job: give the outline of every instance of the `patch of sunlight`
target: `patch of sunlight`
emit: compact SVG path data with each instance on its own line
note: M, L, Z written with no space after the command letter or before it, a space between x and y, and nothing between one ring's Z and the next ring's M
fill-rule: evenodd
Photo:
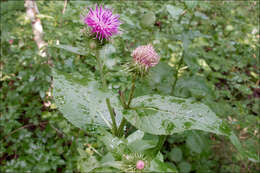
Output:
M47 19L54 20L55 18L51 16L43 14L38 14L37 17L41 19Z
M171 57L169 61L168 65L172 67L176 67L181 58L182 54L182 52L175 52L177 53L173 53L172 52Z
M0 81L4 81L12 78L10 77L15 75L14 74L8 75L3 75L1 71L0 74Z
M187 68L188 70L188 66L183 66L185 67L180 68L178 72L178 77L180 77L184 75L186 70Z
M203 70L206 70L204 71L208 73L212 72L211 68L210 67L204 59L200 58L197 59L198 64L202 67Z
M197 37L199 38L195 38L194 41L195 44L192 44L192 47L196 48L197 47L208 46L209 44L209 43L206 38L202 37Z

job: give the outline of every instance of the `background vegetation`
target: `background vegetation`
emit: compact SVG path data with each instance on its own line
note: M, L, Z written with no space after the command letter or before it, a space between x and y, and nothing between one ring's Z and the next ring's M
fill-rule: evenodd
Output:
M171 84L177 77L176 73L179 69L178 79L173 95L186 98L190 97L200 100L210 107L220 117L227 120L242 142L244 148L248 148L250 152L259 154L259 125L260 83L259 76L260 72L259 59L259 2L253 1L249 2L245 1L233 2L223 1L199 2L191 1L135 1L105 1L97 3L106 4L119 14L123 23L121 27L122 34L114 38L110 44L102 51L106 66L105 70L110 87L115 89L128 86L130 80L125 81L122 73L112 73L119 70L120 65L130 59L130 53L136 46L151 43L155 46L161 57L161 63L151 71L148 79L139 85L136 95L142 95L153 92L164 94L171 94ZM95 134L95 129L89 128L87 133L71 125L56 108L51 95L51 69L46 58L38 57L38 49L34 41L30 22L26 17L24 1L3 1L1 5L1 57L0 64L1 68L0 137L0 170L6 172L36 171L41 172L52 172L77 171L77 160L79 155L77 149L89 144L95 148L102 148L102 144L96 141ZM260 171L259 164L243 159L230 143L223 137L197 131L191 131L183 134L169 136L162 150L165 161L175 166L182 172L256 172ZM81 16L85 14L86 7L98 2L70 1L63 15L62 11L64 6L64 1L37 1L44 32L44 39L48 44L48 56L52 61L55 68L68 72L76 72L83 74L89 70L96 72L94 60L89 56L76 55L64 50L55 47L56 43L78 47L84 47L86 52L91 52L91 42L86 44L86 34ZM180 40L184 38L188 43L188 54L182 59L183 63L178 66L182 49ZM129 125L129 132L135 130Z

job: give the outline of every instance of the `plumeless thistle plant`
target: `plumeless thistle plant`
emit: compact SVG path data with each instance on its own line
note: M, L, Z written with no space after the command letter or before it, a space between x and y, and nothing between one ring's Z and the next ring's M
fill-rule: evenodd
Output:
M79 148L79 156L78 167L81 172L110 171L129 171L140 172L145 171L162 172L177 172L176 168L164 163L163 157L160 150L163 145L167 135L171 135L177 133L181 133L188 130L200 130L217 134L227 136L231 141L239 150L243 156L254 159L245 152L237 138L225 122L218 118L214 112L207 106L202 103L192 99L181 98L170 95L147 94L136 98L134 93L136 80L146 77L150 69L156 66L160 62L160 57L155 50L152 44L142 45L133 50L131 54L132 58L127 64L128 75L131 75L132 79L130 90L128 94L119 90L116 92L107 87L107 80L104 71L103 61L99 56L99 49L110 41L111 36L118 34L121 22L118 14L113 14L112 10L98 5L94 8L90 8L88 14L84 17L84 22L91 30L91 32L99 46L92 46L91 50L95 56L97 65L99 68L99 78L92 71L82 76L78 76L61 72L57 70L53 70L54 98L59 109L68 120L76 126L84 130L89 126L99 127L97 138L106 146L106 150L99 151L93 147L85 149ZM124 130L127 123L138 130L127 136ZM187 41L183 41L184 50L187 46ZM82 51L77 51L73 50L72 53L78 53L82 55Z

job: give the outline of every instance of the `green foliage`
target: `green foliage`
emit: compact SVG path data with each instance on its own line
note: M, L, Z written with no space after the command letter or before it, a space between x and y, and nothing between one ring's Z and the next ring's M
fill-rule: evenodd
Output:
M198 134L194 132L191 132L193 133L189 135L186 140L186 144L189 149L193 152L195 152L199 154L203 151L203 149L207 148L206 147L202 137Z
M233 145L226 138L201 131L186 131L168 136L163 146L160 149L160 137L135 130L135 125L128 124L123 138L114 138L111 134L100 132L97 127L89 126L85 114L79 120L75 121L84 131L73 126L62 116L63 110L59 111L51 93L52 72L46 59L39 57L37 48L33 38L31 23L26 17L23 1L2 1L1 6L1 42L0 79L1 83L0 106L0 172L22 172L26 171L45 172L67 172L78 171L115 172L119 170L124 170L127 164L134 163L136 158L153 155L152 150L159 147L160 152L156 152L156 157L152 159L147 159L147 170L155 172L259 172L259 166L255 161L259 160L259 76L259 41L258 20L259 2L242 1L238 2L216 1L205 2L201 1L171 1L165 2L143 1L97 2L113 8L115 13L120 14L122 34L114 37L100 53L103 59L105 76L108 82L108 87L114 98L118 96L118 90L124 92L127 98L129 93L130 83L130 77L123 70L122 65L126 62L131 60L131 52L136 46L146 44L151 42L159 53L161 60L160 64L150 70L148 77L137 82L133 102L150 94L168 95L165 97L179 97L184 100L194 100L195 104L199 103L226 122L228 127L234 131L238 138L232 132L229 138ZM96 65L94 47L96 46L90 38L79 16L85 15L85 7L94 6L96 2L86 1L69 1L65 13L61 14L64 6L64 1L37 1L44 32L44 39L49 45L47 51L53 62L53 67L57 69L68 76L79 78L90 76L91 81L98 81L100 74ZM93 102L93 112L103 110L106 117L110 121L106 105L100 106ZM170 153L177 148L183 153L180 161L172 159ZM74 97L75 104L81 101L85 104L84 93L75 93L78 98ZM77 115L84 110L75 108L65 115L68 119L73 114ZM96 86L91 96L92 100L99 100L95 96ZM125 154L131 156L127 162L122 162ZM88 87L78 85L83 91L89 91ZM172 93L172 85L178 77L175 88ZM181 65L177 66L184 55ZM101 124L108 125L102 119ZM114 107L117 111L122 106ZM157 126L150 130L158 130ZM114 150L108 146L115 146ZM99 94L103 92L98 90Z
M187 173L191 171L191 165L187 162L183 161L185 162L181 162L179 165L180 173Z
M180 18L179 17L183 12L183 10L182 9L171 5L167 5L166 8L169 13L170 14L172 18L176 19Z
M170 160L176 162L180 162L181 161L183 156L182 155L182 150L178 148L174 147L176 148L173 148L169 154L169 156L168 156Z
M159 152L154 159L150 159L143 156L145 152L147 156L151 154L148 149L154 147L154 142L157 143L156 140L152 140L155 138L149 138L149 134L145 134L141 131L137 131L131 135L126 139L120 139L105 131L103 131L101 136L99 136L100 140L102 141L106 149L111 152L107 152L105 156L101 157L102 155L101 153L93 154L98 151L91 152L88 148L84 150L79 148L80 158L78 163L78 167L80 171L94 172L98 172L101 168L106 170L121 171L130 172L136 171L136 162L139 160L143 160L145 163L144 171L153 171L158 172L162 171L173 172L177 172L176 167L167 164L163 162L163 156ZM133 144L138 144L138 151L134 148ZM146 143L150 140L150 144Z
M142 27L143 25L144 29L146 27L153 27L154 24L156 20L155 14L153 12L149 12L145 14L142 16L140 23Z

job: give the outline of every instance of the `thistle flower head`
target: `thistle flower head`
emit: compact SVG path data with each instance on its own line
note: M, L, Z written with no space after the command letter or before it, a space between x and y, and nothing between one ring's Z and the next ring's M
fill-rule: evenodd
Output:
M12 43L13 45L13 40L12 39L10 40L9 41L10 46Z
M88 13L86 17L84 19L84 23L88 25L91 29L91 32L95 34L96 34L96 38L100 39L98 40L108 39L113 35L118 33L118 28L121 23L119 20L119 16L117 13L116 15L112 14L112 10L106 8L101 6L96 5L96 7L97 8L93 9L90 8Z
M140 65L145 68L146 71L149 67L152 67L158 64L160 59L160 58L156 52L151 44L147 44L149 45L140 46L135 49L132 53L131 55L133 58L135 63L139 65Z
M138 153L131 153L133 154L125 155L124 154L123 159L122 170L126 172L140 172L144 170L146 166L147 168L148 166L148 162L146 158L142 154Z
M138 160L136 164L136 168L139 170L145 169L144 168L145 164L144 161L140 160Z

